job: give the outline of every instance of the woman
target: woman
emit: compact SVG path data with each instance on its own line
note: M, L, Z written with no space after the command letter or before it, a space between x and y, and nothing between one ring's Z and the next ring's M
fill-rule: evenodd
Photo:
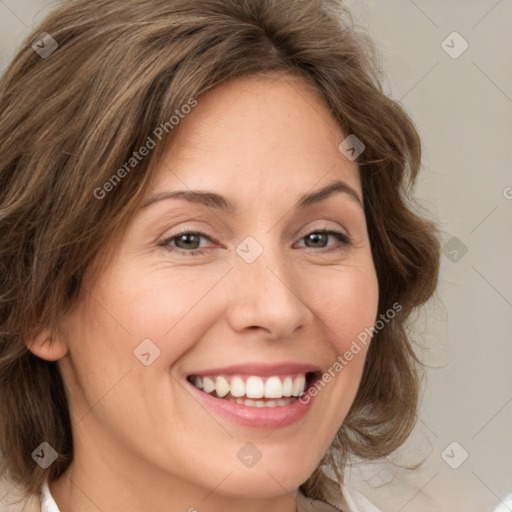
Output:
M407 194L420 167L420 141L409 116L382 92L371 42L353 29L348 11L337 0L75 0L63 3L30 37L30 44L18 54L1 81L1 270L0 444L7 490L6 511L25 506L44 511L215 511L376 510L372 505L343 486L343 469L351 454L370 459L385 456L402 444L414 426L418 391L417 362L404 326L409 314L433 294L438 276L439 248L435 226L414 212Z

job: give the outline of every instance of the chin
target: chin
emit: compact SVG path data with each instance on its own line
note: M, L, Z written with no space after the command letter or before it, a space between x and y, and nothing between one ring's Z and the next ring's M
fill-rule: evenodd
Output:
M250 498L271 498L281 495L286 491L294 496L299 486L309 478L318 465L317 461L306 462L304 452L300 458L287 456L277 458L263 455L260 460L251 467L245 467L241 464L232 468L232 472L221 486L222 493L231 497ZM227 474L226 467L223 471Z

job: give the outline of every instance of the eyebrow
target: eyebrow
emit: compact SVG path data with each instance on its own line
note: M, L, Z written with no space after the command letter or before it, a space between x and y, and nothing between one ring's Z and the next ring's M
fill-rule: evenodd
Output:
M212 192L205 191L183 190L159 193L153 196L141 207L144 208L161 201L171 199L184 199L190 202L204 205L208 207L223 210L230 213L235 213L238 209L230 200L223 196ZM363 208L363 203L357 192L345 182L337 180L320 189L310 193L303 195L295 205L295 209L303 209L339 193L343 193L354 200Z

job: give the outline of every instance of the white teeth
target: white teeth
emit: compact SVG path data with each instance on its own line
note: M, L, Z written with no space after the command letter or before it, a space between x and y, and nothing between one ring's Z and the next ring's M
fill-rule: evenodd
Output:
M264 394L265 398L281 398L283 395L283 386L281 380L277 377L271 377L265 382Z
M290 397L292 394L293 386L293 382L291 377L286 377L283 382L283 391L282 396L286 397Z
M240 377L236 376L231 379L230 385L231 395L234 397L240 397L244 396L246 391L246 387L244 382Z
M225 377L219 375L216 379L215 386L216 392L218 396L222 398L230 392L230 385Z
M210 393L214 391L215 389L215 384L213 380L208 377L204 377L203 380L203 391L207 393Z
M303 375L299 375L301 376L296 377L293 383L292 395L295 396L299 396L304 392L305 384L305 376Z
M260 377L252 376L247 379L246 386L246 396L249 398L263 398L264 394L264 386L263 381Z
M244 404L256 407L260 407L264 406L271 407L286 405L304 393L306 382L306 376L302 374L294 377L290 376L283 377L273 376L266 378L267 379L257 376L248 376L245 381L241 376L232 376L220 375L207 377L193 376L188 380L197 388L209 394L215 392L216 396L220 398L224 398ZM256 401L251 399L268 399L266 400Z
M292 403L297 399L293 398L273 400L256 400L246 399L238 397L239 398L230 399L238 404L248 406L261 408L262 407L271 407L283 406L288 405Z

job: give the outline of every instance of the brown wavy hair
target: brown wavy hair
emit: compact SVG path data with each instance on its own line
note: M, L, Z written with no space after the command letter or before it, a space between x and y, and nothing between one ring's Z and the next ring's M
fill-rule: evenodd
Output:
M196 98L232 77L293 73L312 85L324 100L344 134L355 134L367 147L359 159L366 219L379 285L378 314L383 314L397 301L402 307L393 320L375 334L368 352L360 388L347 417L324 460L301 489L311 497L335 502L340 491L322 469L330 466L341 483L348 454L372 460L387 455L403 443L415 425L419 387L418 362L406 325L411 312L427 301L436 289L439 264L439 238L436 226L414 206L411 191L422 162L419 135L405 110L383 92L380 59L369 37L356 29L349 10L338 0L74 0L62 2L28 38L0 81L0 386L0 449L4 452L1 470L29 494L38 494L45 479L56 480L73 460L73 438L65 390L58 364L40 359L27 350L27 341L43 328L57 332L60 318L76 304L84 272L97 261L100 249L121 235L131 215L143 197L160 158L175 130L163 134L162 142L100 201L94 191L104 186L156 129L192 98ZM31 452L46 440L60 455L46 471L32 461ZM58 42L58 48L44 59L29 45L41 32L47 32Z

